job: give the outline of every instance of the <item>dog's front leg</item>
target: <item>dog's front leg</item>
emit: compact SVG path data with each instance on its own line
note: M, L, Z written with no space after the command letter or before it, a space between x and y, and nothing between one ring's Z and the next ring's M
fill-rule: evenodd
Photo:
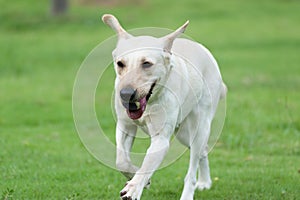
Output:
M146 155L142 164L141 168L137 171L135 175L127 184L120 193L122 200L126 200L130 199L135 200L139 200L142 194L143 189L144 187L148 182L154 172L159 166L163 160L169 148L169 143L170 137L173 132L173 128L167 127L169 128L166 128L164 133L161 133L151 137L151 144L146 153Z
M124 176L126 176L128 180L132 179L132 178L138 169L138 167L132 164L131 161L130 157L130 153L136 133L137 129L138 128L134 125L125 125L119 122L118 123L116 129L116 147L117 145L116 165L117 169L122 172Z

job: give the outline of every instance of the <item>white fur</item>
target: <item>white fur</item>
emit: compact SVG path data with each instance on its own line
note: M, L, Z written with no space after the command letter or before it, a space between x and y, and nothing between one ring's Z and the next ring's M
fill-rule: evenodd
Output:
M115 105L117 116L116 140L117 146L117 158L116 163L117 167L129 180L121 192L121 199L140 199L144 187L148 185L152 175L162 162L168 150L171 135L175 132L179 141L190 148L190 164L184 182L184 188L180 200L192 200L196 188L202 190L211 188L211 180L206 148L210 132L210 127L220 98L226 96L226 87L222 80L217 63L209 51L198 43L186 39L176 38L187 28L188 22L174 32L162 38L155 38L148 36L132 37L120 25L117 19L111 15L104 15L102 20L118 33L118 43L113 55L115 63L121 59L128 68L126 72L118 74L118 66L115 64L117 75L115 83ZM124 108L120 102L119 92L122 87L129 84L147 91L153 81L157 81L153 94L150 98L143 116L137 120L133 120L128 117ZM151 137L151 144L140 168L131 164L130 153L138 125ZM148 71L141 69L140 64L142 58L149 60L155 64ZM158 105L165 109L154 109ZM163 127L159 122L164 121ZM197 172L199 173L197 181Z

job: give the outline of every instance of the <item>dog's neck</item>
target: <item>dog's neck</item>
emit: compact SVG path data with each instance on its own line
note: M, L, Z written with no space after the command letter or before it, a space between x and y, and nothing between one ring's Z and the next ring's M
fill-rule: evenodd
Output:
M174 66L174 62L173 64L172 59L169 60L171 61L167 64L170 66L166 66L167 70L167 74L166 75L164 83L165 82L163 85L165 85L168 81L171 74L173 70L172 70ZM158 97L159 97L164 89L164 87L162 88L158 91L156 92L155 96Z

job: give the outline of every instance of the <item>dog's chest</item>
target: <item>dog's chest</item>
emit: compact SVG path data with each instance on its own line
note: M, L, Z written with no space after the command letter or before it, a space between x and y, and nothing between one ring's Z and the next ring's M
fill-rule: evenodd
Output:
M134 122L142 131L148 135L150 135L148 127L146 121L142 119L138 119L140 120L134 120Z

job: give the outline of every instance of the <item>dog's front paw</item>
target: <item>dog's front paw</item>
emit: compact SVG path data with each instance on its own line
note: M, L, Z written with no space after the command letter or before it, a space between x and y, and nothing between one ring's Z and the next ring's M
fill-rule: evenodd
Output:
M141 195L142 193L143 187L142 187L138 184L136 184L130 181L128 181L126 185L122 190L120 193L120 196L122 200L140 200Z

